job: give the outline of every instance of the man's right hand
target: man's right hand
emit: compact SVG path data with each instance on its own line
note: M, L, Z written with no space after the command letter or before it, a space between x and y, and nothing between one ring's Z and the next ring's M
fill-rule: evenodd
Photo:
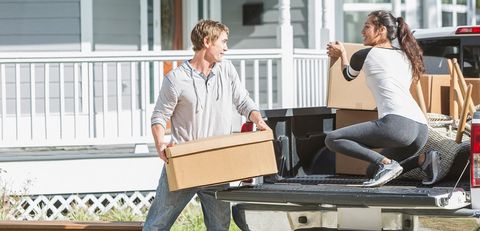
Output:
M166 155L165 150L167 147L172 147L175 145L171 143L172 144L162 143L158 148L157 152L158 152L159 157L166 163L168 163L168 160Z
M166 156L165 149L167 148L167 144L166 143L162 143L159 147L157 151L160 158L166 163L168 163L167 157Z

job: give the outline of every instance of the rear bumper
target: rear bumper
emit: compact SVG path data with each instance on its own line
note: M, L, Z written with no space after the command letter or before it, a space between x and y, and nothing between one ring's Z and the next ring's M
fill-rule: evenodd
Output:
M399 213L416 216L425 216L448 217L463 217L480 218L480 210L467 208L455 209L451 210L443 209L420 209L398 208L381 208L382 212L387 213ZM327 207L308 205L282 205L266 204L244 203L239 203L232 206L234 214L238 214L248 210L261 211L279 211L283 212L318 211L336 211L338 207Z
M418 222L418 216L453 217L460 217L464 218L473 217L478 218L480 214L480 210L465 209L467 208L454 210L438 209L412 209L390 208L369 208L347 207L330 207L307 205L281 205L261 204L241 203L233 206L232 211L233 218L238 227L244 230L264 230L267 226L269 230L288 230L321 228L334 229L338 227L356 227L355 230L372 230L358 227L359 222L353 222L354 218L364 220L368 218L379 221L378 226L373 230L412 230L407 225L414 226L414 222ZM349 215L347 220L341 218L345 216L345 211L358 211ZM372 214L368 214L373 210L379 212Z

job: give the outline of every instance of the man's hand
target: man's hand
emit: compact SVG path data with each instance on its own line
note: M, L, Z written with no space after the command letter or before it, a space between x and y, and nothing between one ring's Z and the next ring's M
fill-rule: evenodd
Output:
M174 145L173 143L169 144L165 143L161 143L157 148L157 152L160 158L166 163L168 163L168 160L166 155L165 150L167 147L173 147Z
M256 122L256 126L258 130L263 131L267 130L271 130L271 128L266 124L264 120L260 120L260 122L259 120L257 124Z
M265 122L261 116L260 112L256 111L252 111L250 114L249 119L250 121L254 122L258 130L264 131L265 130L271 130L271 129Z
M160 144L157 148L157 152L160 158L166 163L168 163L167 157L166 156L165 149L167 148L167 144L165 143Z

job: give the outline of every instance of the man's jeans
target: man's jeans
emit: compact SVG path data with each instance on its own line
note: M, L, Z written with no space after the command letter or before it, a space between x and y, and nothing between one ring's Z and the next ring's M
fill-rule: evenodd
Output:
M226 231L229 229L230 221L230 203L221 201L215 199L215 192L226 187L226 185L216 186L205 188L194 188L170 192L168 188L167 178L165 168L164 168L161 175L155 197L149 210L143 229L145 231L152 231L169 230L186 205L191 201L195 194L197 194L201 202L205 225L208 231Z

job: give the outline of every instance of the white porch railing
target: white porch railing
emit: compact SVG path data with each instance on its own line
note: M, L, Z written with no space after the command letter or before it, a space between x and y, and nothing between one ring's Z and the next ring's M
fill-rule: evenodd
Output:
M151 142L150 128L150 116L160 88L164 71L174 67L194 54L190 51L178 51L142 52L101 52L83 53L79 52L67 53L60 52L40 53L0 53L0 147L87 145L125 143L142 143ZM282 107L279 90L282 83L281 78L294 78L295 106L302 107L325 105L327 68L328 63L325 51L300 49L294 51L294 61L293 65L295 76L278 76L282 52L278 49L264 49L260 50L230 50L226 58L231 60L236 66L242 82L262 109Z
M299 49L294 49L294 58L295 90L295 100L297 108L298 107L325 106L327 101L327 95L329 60L325 50Z

